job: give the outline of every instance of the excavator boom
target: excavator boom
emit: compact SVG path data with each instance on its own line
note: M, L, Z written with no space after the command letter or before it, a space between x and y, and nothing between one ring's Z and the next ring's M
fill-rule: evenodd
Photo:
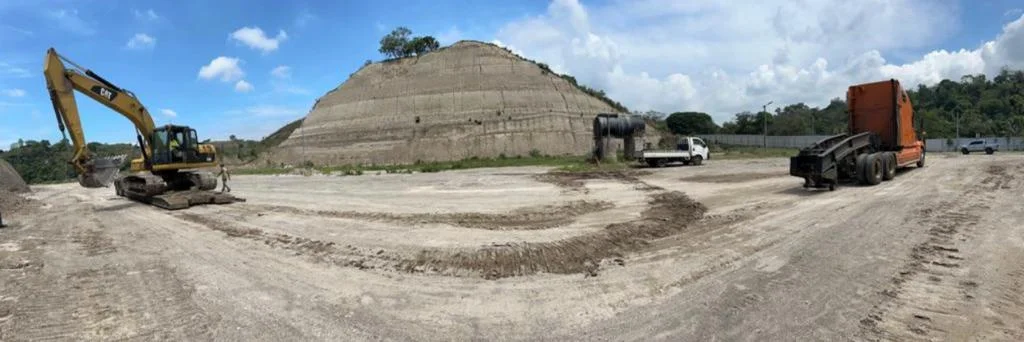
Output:
M59 55L54 49L49 48L44 65L44 73L48 91L62 136L66 129L74 148L73 155L70 161L79 176L79 183L86 187L106 187L112 182L125 157L104 158L100 159L93 157L85 140L74 92L79 91L124 116L135 125L137 131L141 134L154 131L155 127L151 116L133 94L114 85L88 70L83 68ZM147 144L141 146L144 157L149 153ZM65 60L75 68L65 68Z

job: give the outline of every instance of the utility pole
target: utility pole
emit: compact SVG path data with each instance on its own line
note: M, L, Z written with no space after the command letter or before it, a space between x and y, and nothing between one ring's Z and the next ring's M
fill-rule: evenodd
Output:
M961 144L960 143L960 122L962 115L962 111L958 108L955 113L956 115L956 137L954 149L959 149Z
M763 105L762 117L763 119L763 149L767 150L767 144L766 140L767 134L767 117L768 115L767 106L772 104L773 102L774 101L769 101L769 102Z

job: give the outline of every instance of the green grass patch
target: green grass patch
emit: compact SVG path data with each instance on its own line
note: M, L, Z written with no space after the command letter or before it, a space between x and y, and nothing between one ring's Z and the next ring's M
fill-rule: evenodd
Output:
M711 160L743 159L770 158L787 157L797 156L799 149L792 148L767 148L747 146L736 146L720 145L711 147Z
M509 157L502 155L495 158L482 158L474 157L456 161L418 162L405 165L359 165L315 166L308 162L305 166L324 174L337 174L341 176L360 175L369 172L398 173L430 173L455 170L483 168L513 167L520 166L544 166L586 169L587 162L584 156L548 156L535 152L531 152L531 156L521 156ZM232 171L236 174L247 175L267 175L292 173L296 169L300 169L304 167L259 167L255 168L240 168Z
M268 175L287 174L291 172L295 168L269 167L259 167L255 168L237 168L230 170L232 174L237 175Z
M610 162L594 163L582 160L578 163L563 165L556 168L556 172L582 172L605 171L618 171L631 168L631 163L621 162Z

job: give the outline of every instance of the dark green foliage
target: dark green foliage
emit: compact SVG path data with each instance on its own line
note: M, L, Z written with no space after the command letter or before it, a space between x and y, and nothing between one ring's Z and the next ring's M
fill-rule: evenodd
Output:
M432 36L424 36L422 37L416 37L411 39L406 45L404 49L405 53L405 56L409 56L414 55L419 56L432 51L439 49L440 45Z
M409 36L413 33L408 28L402 27L398 27L381 39L380 42L379 52L391 58L396 58L405 57L406 45L408 45L410 39Z
M380 46L378 51L392 59L403 58L413 56L419 56L432 51L438 50L440 46L439 42L432 36L411 37L412 31L405 27L398 27L380 40ZM364 66L370 64L365 62Z
M915 110L918 126L922 120L926 138L952 138L956 136L957 119L959 115L960 137L989 136L1011 136L1018 137L1024 135L1024 71L1002 70L996 77L989 79L984 75L966 75L958 81L944 80L933 86L920 85L915 89L906 89ZM769 135L827 135L843 133L847 130L847 110L845 100L836 97L824 108L812 107L799 103L779 108L767 116ZM762 116L766 113L756 114L744 112L735 115L734 119L723 124L720 132L731 134L763 134Z
M21 140L12 146L11 150L0 153L0 158L7 160L18 172L26 182L32 184L60 182L71 180L76 176L74 170L68 162L72 158L73 149L65 139L53 145L47 140L37 141L31 140L25 141ZM127 169L129 159L141 156L130 144L104 144L92 142L87 145L89 149L95 156L102 157L121 155L129 155L121 169Z
M667 127L672 133L682 135L711 134L718 132L718 128L709 114L700 112L677 112L668 116L665 121Z

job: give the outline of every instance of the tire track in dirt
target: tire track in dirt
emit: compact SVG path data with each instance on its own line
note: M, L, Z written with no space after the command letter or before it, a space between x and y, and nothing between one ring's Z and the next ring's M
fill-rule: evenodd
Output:
M610 209L614 207L613 203L606 201L591 201L579 200L560 205L554 205L522 208L506 213L491 214L485 213L394 214L390 213L318 210L308 210L292 207L268 205L254 205L248 206L259 211L269 211L300 215L308 215L371 221L380 221L414 225L419 224L446 224L466 228L490 230L538 230L554 228L571 223L578 216Z
M607 225L604 229L589 234L551 242L533 243L511 243L487 246L477 249L424 249L417 252L403 252L364 248L350 245L342 246L333 243L266 231L262 229L233 222L187 213L176 213L172 215L214 230L221 231L231 237L241 237L257 241L269 246L289 250L318 262L325 262L340 266L408 273L418 273L462 277L480 277L494 279L544 273L596 275L601 266L610 263L623 265L623 255L647 247L655 240L681 233L702 217L708 209L680 192L661 192L650 195L649 206L637 220ZM586 175L572 175L572 179L585 179ZM599 177L606 177L610 173L602 173ZM643 183L633 178L630 182Z
M789 176L789 175L783 172L747 172L745 173L717 174L718 175L698 175L680 178L678 179L681 181L690 182L713 183L738 183L762 180L769 178Z
M21 260L20 267L0 271L0 337L2 341L70 340L120 340L125 339L190 340L207 340L211 338L209 326L218 319L207 315L197 306L192 297L194 289L178 277L174 269L159 260L141 260L113 262L119 253L111 238L104 236L105 227L89 212L76 210L74 215L84 217L80 224L55 225L60 229L41 229L37 226L26 226L24 230L4 232L12 239L17 239L17 248L8 248L13 255L0 257ZM69 216L68 212L46 211L40 215ZM39 222L54 222L56 218L44 219ZM45 260L58 258L50 263ZM44 271L52 266L55 270Z
M74 232L72 236L72 242L80 244L85 251L85 255L89 257L94 256L112 253L117 251L117 248L114 246L113 239L108 236L98 229L87 229ZM102 228L101 222L93 216L88 220L98 228Z
M1013 173L1008 172L1004 165L991 165L985 170L986 174L976 185L968 184L969 189L956 199L942 202L936 206L921 209L916 213L917 223L929 227L927 240L913 248L910 254L911 259L891 281L891 285L881 292L887 299L860 321L861 331L867 340L942 340L950 337L952 327L945 323L959 321L959 310L978 296L978 283L970 278L962 266L969 261L961 252L962 245L974 237L976 229L985 212L992 208L988 205L995 197L995 192L1017 187ZM1002 303L1018 309L1024 307L1024 300L1019 291L1019 286L1024 280L1024 268L1020 268L1016 277L1011 274L1012 284L1004 287ZM1018 165L1016 172L1024 171L1024 165Z
M596 171L585 171L579 172L555 171L534 175L534 179L538 181L555 185L569 191L577 191L585 193L589 193L585 186L585 181L594 179L613 180L636 185L636 190L643 191L652 191L663 190L662 188L650 185L641 181L638 177L654 174L652 172L641 170L600 170Z

